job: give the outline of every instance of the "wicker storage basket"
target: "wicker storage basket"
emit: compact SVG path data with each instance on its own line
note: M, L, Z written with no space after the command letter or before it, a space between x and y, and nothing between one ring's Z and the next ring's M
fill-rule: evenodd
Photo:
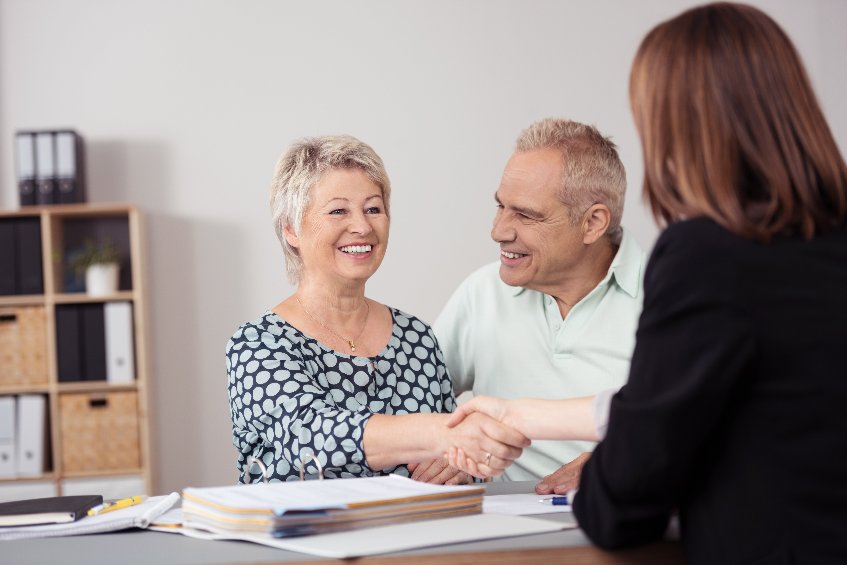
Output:
M137 393L133 390L107 393L64 393L60 395L60 420L62 455L62 465L64 472L133 470L141 467L138 433Z
M0 308L0 385L22 385L27 386L48 384L48 372L46 358L46 323L45 308L41 306L8 306Z

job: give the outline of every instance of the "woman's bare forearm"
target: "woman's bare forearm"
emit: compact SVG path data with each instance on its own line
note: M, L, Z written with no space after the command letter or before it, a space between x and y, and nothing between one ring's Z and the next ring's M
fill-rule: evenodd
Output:
M442 456L444 450L443 439L446 428L445 423L450 414L417 414L394 415L374 414L365 426L363 444L367 462L371 469L380 470L403 464L413 463Z
M578 440L599 441L594 419L593 396L558 400L520 399L507 401L506 412L502 421L506 425L514 428L529 438L536 439Z

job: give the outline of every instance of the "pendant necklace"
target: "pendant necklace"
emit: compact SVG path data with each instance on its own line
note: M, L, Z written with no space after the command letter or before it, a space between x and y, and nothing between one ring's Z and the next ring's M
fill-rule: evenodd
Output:
M308 317L338 339L347 344L351 348L352 354L356 352L355 340L359 339L365 330L369 316L369 303L365 298L366 315L361 328L355 337L351 339L342 336L327 326L320 320L311 314L305 307L299 297L295 296L295 299L301 308Z

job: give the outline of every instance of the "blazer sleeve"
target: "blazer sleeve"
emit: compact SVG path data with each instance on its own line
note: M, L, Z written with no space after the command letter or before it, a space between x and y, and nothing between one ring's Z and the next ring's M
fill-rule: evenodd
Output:
M574 511L582 529L598 545L609 549L650 542L661 538L672 514L708 468L709 458L731 416L734 400L744 393L756 349L755 338L739 295L731 249L724 248L725 241L698 224L677 229L672 225L658 240L645 275L645 304L639 324L628 383L612 398L607 434L583 470L578 493L574 501Z

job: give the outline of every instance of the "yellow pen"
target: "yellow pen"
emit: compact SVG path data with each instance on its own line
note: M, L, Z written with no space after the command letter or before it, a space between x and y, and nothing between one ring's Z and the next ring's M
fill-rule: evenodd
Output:
M135 496L101 504L89 510L87 515L93 516L139 504L144 500L144 496Z

